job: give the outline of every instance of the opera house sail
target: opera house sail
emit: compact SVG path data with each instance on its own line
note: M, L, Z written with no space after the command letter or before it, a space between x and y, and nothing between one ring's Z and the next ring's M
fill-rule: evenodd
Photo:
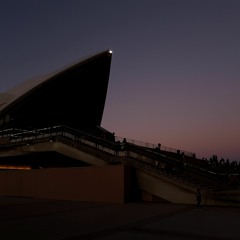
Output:
M23 129L27 130L60 125L68 126L75 129L94 132L100 127L106 98L110 69L112 55L110 50L107 50L72 64L42 78L24 85L19 86L14 90L0 95L0 130L11 129Z

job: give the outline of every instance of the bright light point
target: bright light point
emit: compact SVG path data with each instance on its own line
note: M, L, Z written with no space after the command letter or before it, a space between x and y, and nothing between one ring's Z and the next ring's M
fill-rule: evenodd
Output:
M111 54L112 54L112 50L107 51Z

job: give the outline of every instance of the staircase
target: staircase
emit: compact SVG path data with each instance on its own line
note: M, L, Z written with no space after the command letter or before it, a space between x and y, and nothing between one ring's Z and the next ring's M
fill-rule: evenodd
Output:
M185 156L184 161L181 154L156 149L137 145L129 142L117 142L105 140L96 136L64 126L55 126L31 131L11 129L0 132L0 157L23 155L39 152L57 152L61 154L89 164L89 165L102 166L112 164L123 164L131 166L136 172L138 186L141 190L170 202L183 203L195 203L195 193L197 188L200 188L203 194L205 204L232 204L240 201L239 194L239 184L232 184L229 180L228 173L218 173L205 166L205 163L193 156ZM230 198L227 197L227 191L231 191ZM235 174L238 179L240 174Z

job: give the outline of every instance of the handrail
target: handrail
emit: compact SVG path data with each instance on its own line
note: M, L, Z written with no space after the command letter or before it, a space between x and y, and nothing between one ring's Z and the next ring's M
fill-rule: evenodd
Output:
M85 132L71 128L67 126L63 126L59 125L59 126L48 127L44 128L31 130L17 129L10 129L0 133L0 139L7 138L8 141L2 141L0 147L4 147L10 144L25 144L38 143L44 141L53 141L57 138L61 141L59 137L63 137L68 139L72 141L73 145L76 147L78 143L84 144L97 150L100 152L104 152L113 156L125 156L125 152L123 150L123 145L112 141L106 140Z
M114 149L116 151L121 152L123 146L119 145L119 143L124 142L134 144L132 145L143 147L144 149L148 149L152 151L159 147L158 145L139 141L131 139L128 139L120 137L115 137L115 142L100 138L91 134L62 125L54 126L38 129L31 130L19 129L7 129L0 132L0 138L9 138L6 144L10 141L11 143L31 140L37 138L37 139L49 137L53 137L59 135L67 137L72 139L76 141L83 140L81 139L92 141L95 143L93 144L102 145L110 149ZM168 152L177 154L180 153L177 149L160 146L161 153ZM188 152L190 156L192 153L185 151L185 155L186 157ZM174 157L179 159L180 155L175 156ZM138 152L141 149L136 149ZM146 153L141 154L147 154ZM210 169L205 169L208 170Z
M49 127L38 129L28 131L19 129L10 129L0 133L0 138L9 138L10 142L5 144L5 145L12 144L25 144L32 141L35 143L49 140L54 141L57 137L60 141L65 141L64 139L62 140L58 138L61 137L68 139L67 144L73 145L77 148L83 148L78 144L84 144L89 147L95 148L98 154L102 156L103 153L108 155L109 157L105 156L107 161L115 159L119 159L119 157L124 157L123 162L125 158L126 159L132 159L137 162L141 162L141 164L145 169L148 166L155 172L159 170L159 166L163 164L167 170L168 167L170 167L169 177L176 172L181 172L182 168L182 163L180 158L175 158L165 155L161 146L161 151L153 151L156 145L143 145L143 142L137 141L129 141L129 139L122 139L123 144L119 141L119 137L115 137L115 142L103 139L85 132L80 131L66 126L52 126L54 127ZM210 172L206 169L199 169L199 166L196 166L189 163L185 169L191 172L197 171L201 175L200 171L204 175L217 180L218 182L218 176L221 176L216 172ZM4 144L0 145L4 147Z
M115 140L121 142L126 141L130 143L134 144L138 146L154 149L158 148L159 146L158 144L150 143L137 140L131 139L126 138L118 136L115 136ZM173 148L161 145L160 150L161 148L161 151L176 153L182 153L186 156L192 157L197 155L196 154L192 152L187 151Z

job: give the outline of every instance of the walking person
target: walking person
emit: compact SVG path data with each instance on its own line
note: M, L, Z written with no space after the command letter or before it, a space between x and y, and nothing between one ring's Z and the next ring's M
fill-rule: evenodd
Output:
M196 197L197 204L196 207L197 210L201 210L202 208L202 203L201 205L202 197L201 192L199 188L197 188Z

